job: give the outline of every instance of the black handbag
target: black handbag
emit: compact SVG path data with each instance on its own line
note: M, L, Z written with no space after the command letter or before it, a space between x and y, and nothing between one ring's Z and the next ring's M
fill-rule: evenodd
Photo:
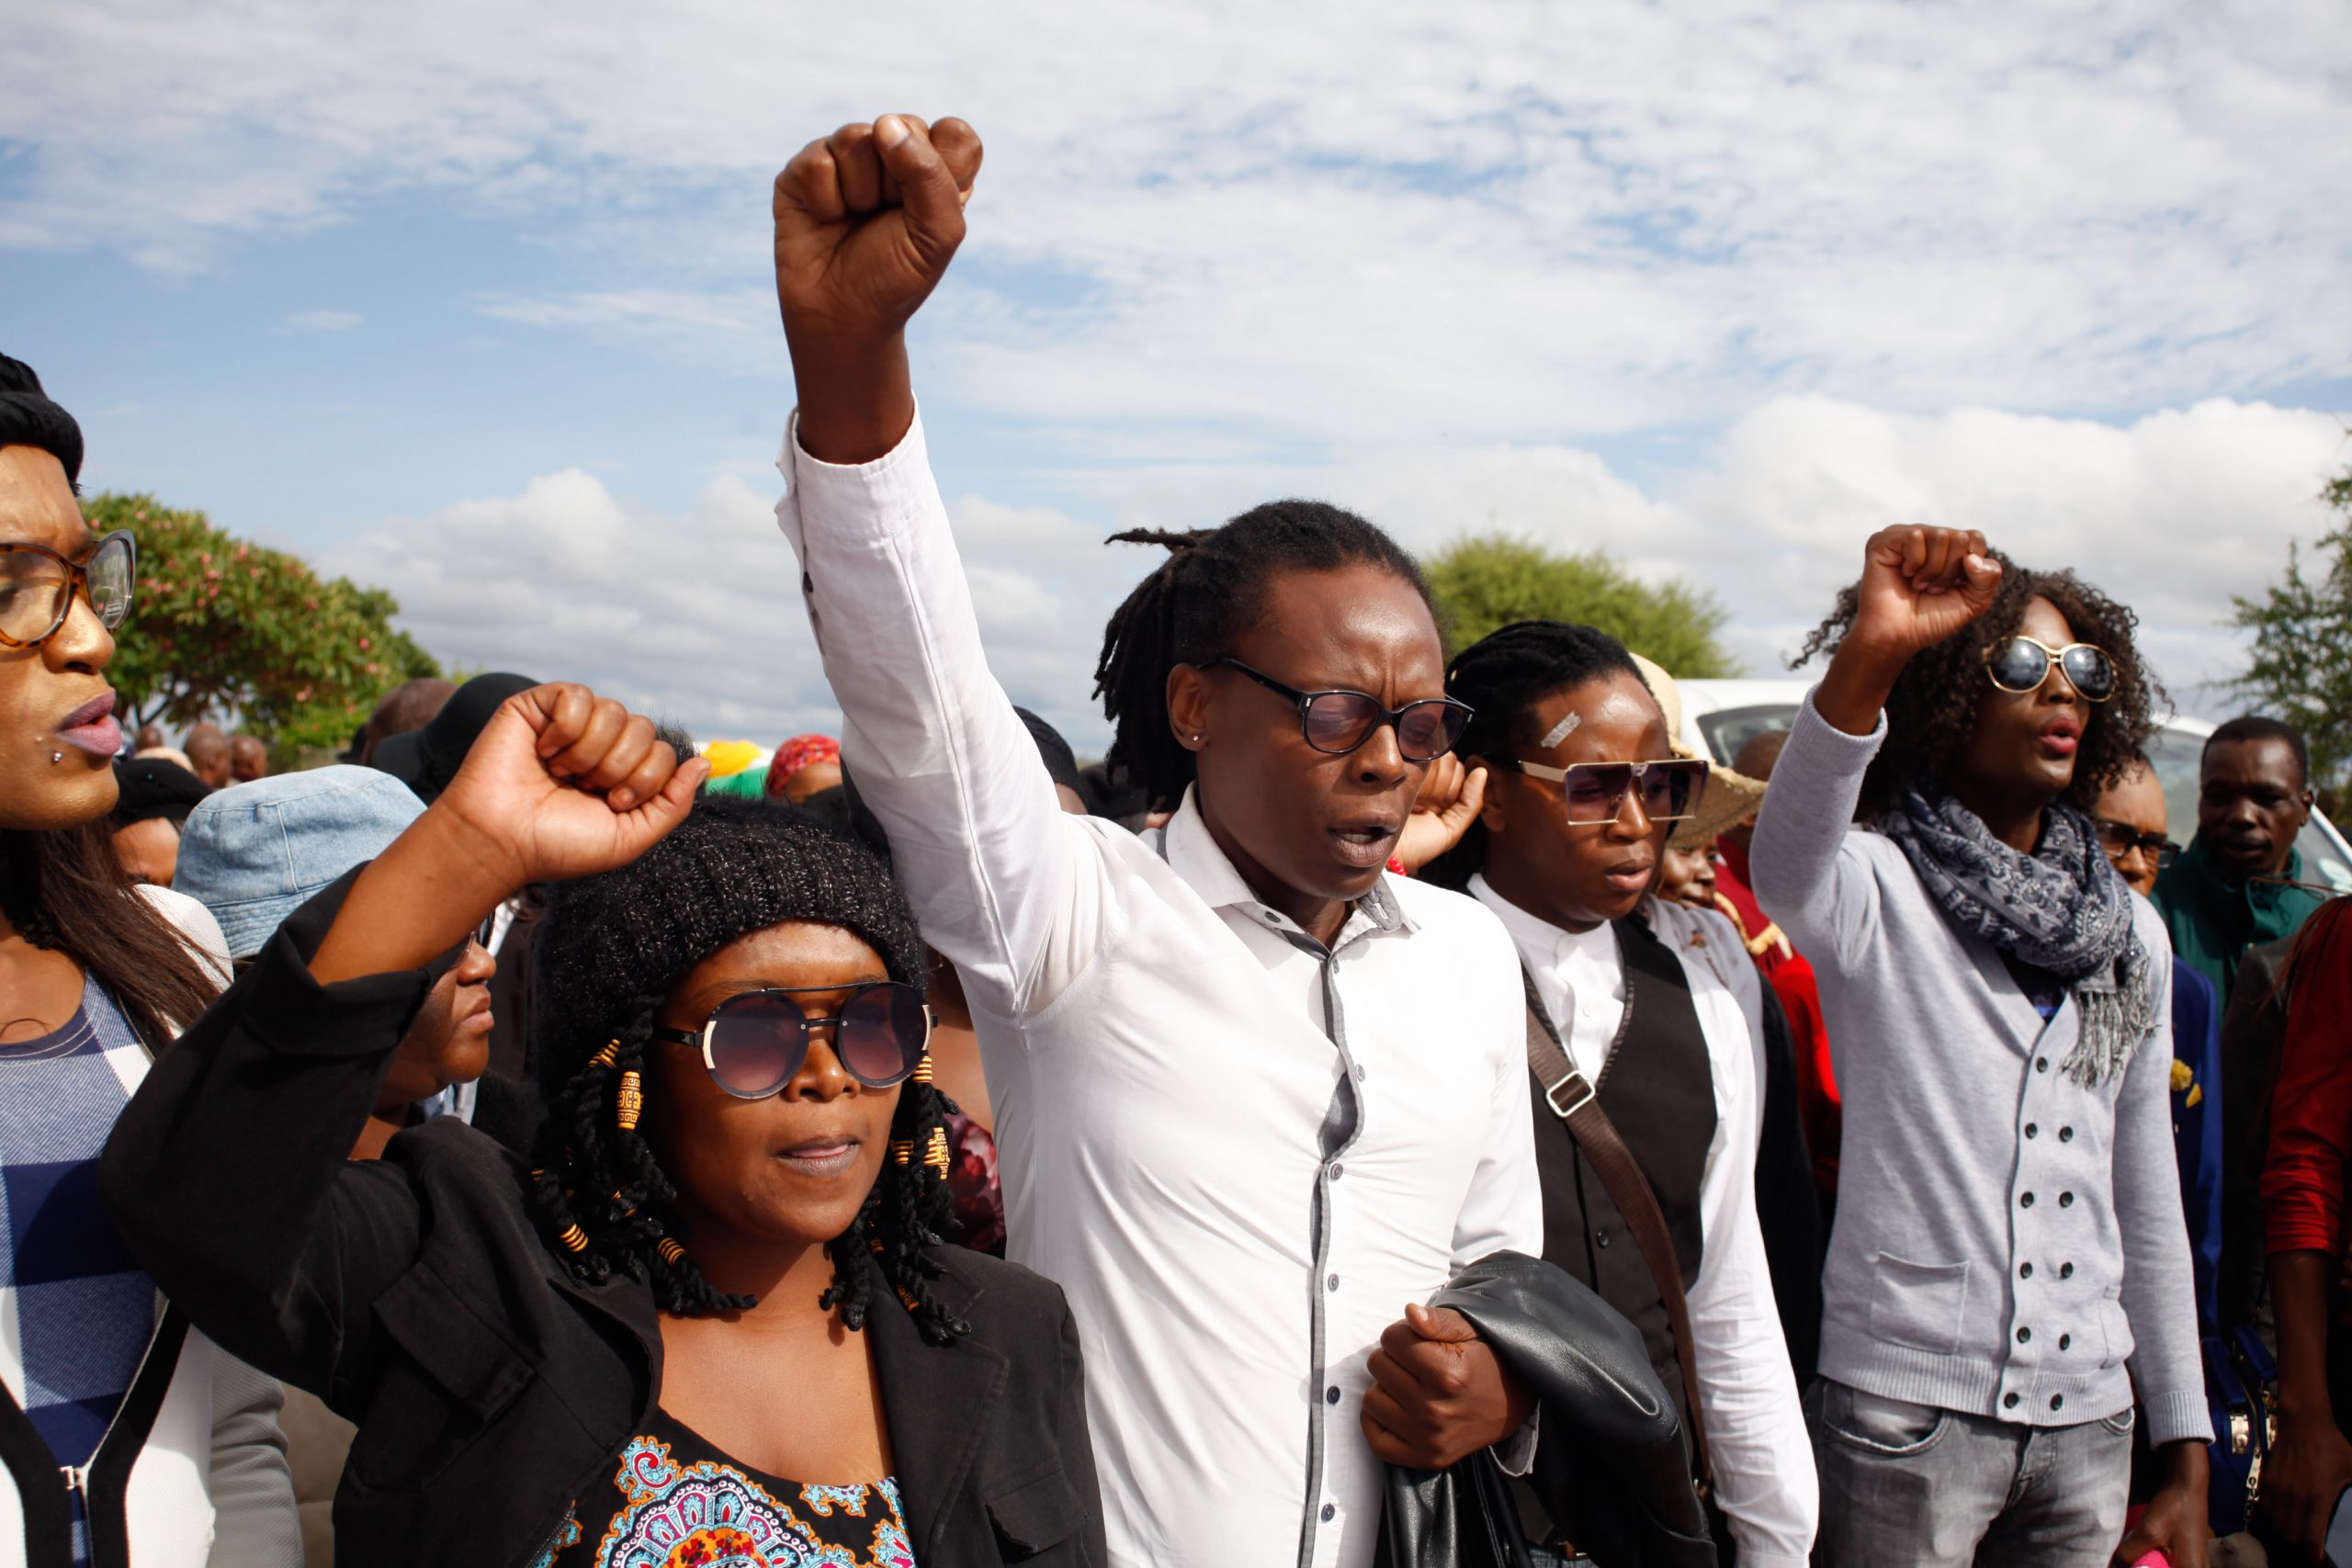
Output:
M1459 1312L1471 1323L1510 1375L1538 1400L1542 1438L1531 1483L1546 1510L1583 1551L1608 1568L1715 1568L1717 1558L1706 1516L1692 1485L1690 1451L1676 1407L1652 1367L1637 1329L1595 1293L1556 1267L1518 1253L1499 1251L1462 1271L1428 1304ZM1440 1472L1388 1469L1376 1568L1529 1568L1529 1551L1512 1498L1492 1451L1481 1451Z

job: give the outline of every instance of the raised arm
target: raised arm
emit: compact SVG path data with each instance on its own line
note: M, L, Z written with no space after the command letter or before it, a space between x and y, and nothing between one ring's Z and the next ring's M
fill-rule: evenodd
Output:
M1058 987L1049 948L1085 945L1068 912L1088 886L1072 869L1081 829L1063 816L1033 740L987 668L969 589L927 460L911 388L903 329L945 271L965 233L964 212L982 155L978 137L964 122L886 115L872 124L849 125L802 151L775 181L775 276L800 405L779 463L787 487L777 517L802 566L802 586L828 677L844 713L843 757L859 793L888 832L895 867L932 944L956 962L975 1001L1003 1014L1038 1004Z
M681 768L648 722L577 687L541 687L510 699L494 718L447 792L375 862L304 907L275 935L258 964L161 1057L118 1122L101 1161L101 1188L128 1246L163 1290L214 1340L255 1365L352 1410L375 1363L375 1300L417 1259L424 1219L399 1166L345 1158L427 984L424 967L461 942L495 905L527 882L588 874L632 860L684 817L707 765L696 760Z
M1749 854L1754 890L1760 906L1816 964L1845 953L1871 918L1868 869L1844 847L1866 770L1882 739L1882 712L1903 668L1915 654L1961 629L1989 607L2002 574L1980 533L1945 528L1897 527L1882 530L1866 544L1855 619L1794 725L1757 823Z

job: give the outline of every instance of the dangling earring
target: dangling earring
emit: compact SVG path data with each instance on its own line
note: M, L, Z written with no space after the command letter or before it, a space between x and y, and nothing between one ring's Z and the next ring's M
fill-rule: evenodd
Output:
M633 1069L624 1073L616 1096L616 1122L621 1132L633 1132L638 1125L643 1104L640 1075Z

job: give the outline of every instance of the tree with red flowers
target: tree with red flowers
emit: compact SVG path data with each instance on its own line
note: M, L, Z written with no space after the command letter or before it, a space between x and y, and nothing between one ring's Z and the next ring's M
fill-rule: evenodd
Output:
M441 673L435 660L390 623L399 607L388 592L323 577L294 555L237 539L198 512L164 508L149 496L102 494L85 500L85 516L98 532L127 528L137 543L137 579L130 615L117 634L118 651L107 673L122 698L127 730L152 721L177 726L222 716L275 745L342 747L384 693L405 680Z

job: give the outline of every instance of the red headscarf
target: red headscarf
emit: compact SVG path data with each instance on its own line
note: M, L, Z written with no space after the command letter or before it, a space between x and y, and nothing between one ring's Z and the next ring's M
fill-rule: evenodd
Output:
M840 748L837 739L820 734L806 734L786 739L776 748L767 770L763 792L770 797L781 796L786 781L808 765L820 762L839 762Z

